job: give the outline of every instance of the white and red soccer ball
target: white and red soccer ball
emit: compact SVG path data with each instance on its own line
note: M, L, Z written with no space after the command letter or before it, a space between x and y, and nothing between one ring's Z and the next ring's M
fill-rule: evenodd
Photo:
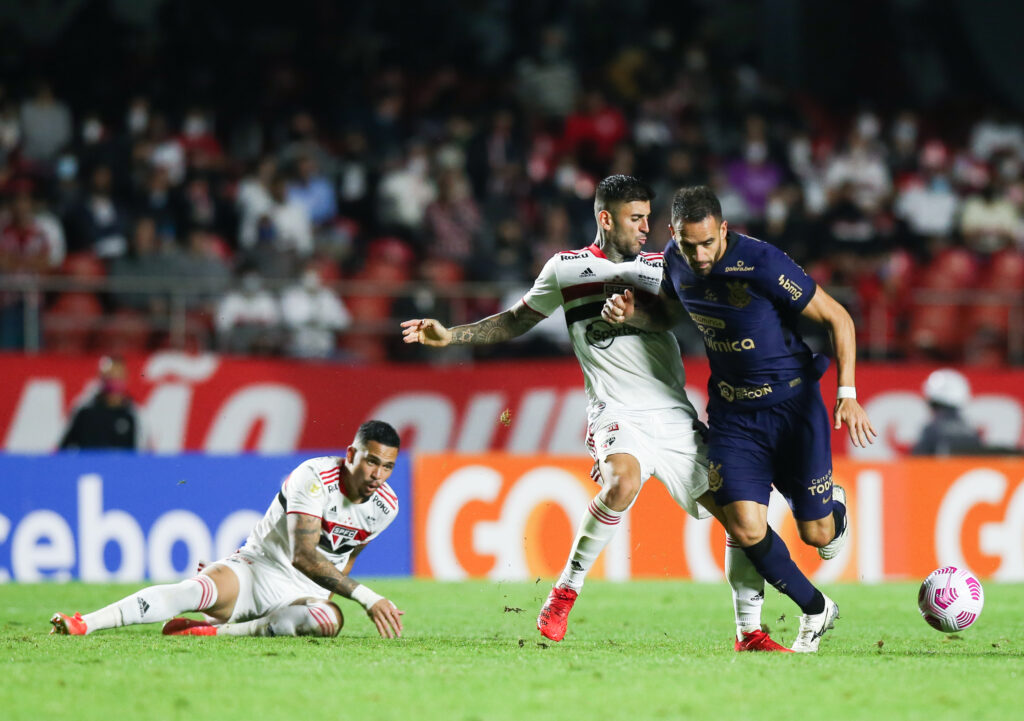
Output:
M934 571L925 579L920 588L918 596L919 609L926 622L934 628L947 633L962 631L970 626L976 621L982 610L984 602L984 595L982 587L976 577L966 570L951 565Z

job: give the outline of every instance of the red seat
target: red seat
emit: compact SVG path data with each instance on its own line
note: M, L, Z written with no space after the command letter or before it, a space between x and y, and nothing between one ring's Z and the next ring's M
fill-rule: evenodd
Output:
M1024 292L1024 255L1015 249L1006 249L993 256L977 287L980 292L975 302L967 310L965 323L967 335L972 341L972 345L983 345L993 348L995 353L1003 353L1010 331L1010 327L1015 307L1018 314L1024 312L1021 303Z
M153 334L153 328L147 316L139 311L132 309L124 308L116 311L102 321L94 339L94 344L97 350L106 354L124 355L143 352L149 349L149 342Z
M57 296L50 308L43 311L43 342L46 350L59 353L82 354L90 351L94 332L99 326L102 320L103 313L101 305L97 297L91 293L83 292L66 292Z
M81 279L98 279L106 276L106 270L102 261L91 252L84 251L68 254L65 258L60 269L60 274Z

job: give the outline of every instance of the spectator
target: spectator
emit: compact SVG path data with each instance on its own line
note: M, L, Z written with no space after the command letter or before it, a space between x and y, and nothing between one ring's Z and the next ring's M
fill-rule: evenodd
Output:
M99 364L98 390L86 403L75 410L59 444L59 450L82 450L103 449L136 450L140 448L141 425L132 400L127 391L125 362L120 357L104 356Z
M193 290L198 291L186 296L185 304L187 309L205 311L213 299L221 296L230 284L231 271L227 258L227 248L223 240L204 227L194 227L188 232L185 252L177 258L174 265L176 277L189 279Z
M59 227L55 227L51 218L37 216L34 209L31 184L26 180L14 184L15 194L12 202L8 221L0 228L0 273L7 278L28 281L42 277L60 264L64 257L63 238ZM21 291L2 291L0 295L0 349L24 349L27 340L26 315L26 295ZM38 339L40 328L36 327L32 331Z
M69 250L78 251L85 250L105 259L111 259L122 256L129 250L126 236L127 218L120 202L113 197L113 175L110 167L100 164L91 172L89 194L70 210L70 216L67 220L69 228Z
M108 274L115 290L114 299L115 306L134 309L155 316L165 315L169 309L167 292L171 289L164 287L159 289L156 282L173 274L177 266L178 256L173 242L162 244L154 218L145 215L135 222L130 251L123 256L115 259L110 264Z
M288 201L301 204L306 210L315 227L320 228L334 220L337 214L337 203L334 190L331 184L319 170L315 158L311 155L301 155L296 162L296 178L288 186Z
M243 251L266 277L284 278L293 276L299 263L310 255L314 249L312 224L305 207L298 202L289 200L287 196L287 180L283 174L277 172L270 182L270 203L257 217L251 214L243 220L240 242Z
M229 291L219 302L216 309L215 324L218 345L221 351L229 353L266 355L276 353L281 345L281 319L279 307L273 295L264 288L264 280L256 268L250 265L240 267L238 287Z
M19 118L23 139L22 152L28 160L48 165L54 161L61 150L71 143L73 136L72 115L67 105L55 97L52 87L46 80L37 83L34 97L22 103Z
M378 215L384 228L396 228L408 231L416 231L421 227L427 206L435 199L437 192L430 174L430 162L426 146L419 142L412 142L405 157L393 157L388 160L378 188Z
M580 84L577 70L566 54L567 37L558 26L547 26L541 30L540 46L536 54L521 61L517 69L517 93L520 100L528 110L546 116L565 117L572 111Z
M474 252L482 223L479 209L471 194L465 175L454 167L442 170L438 183L438 196L426 209L425 214L429 255L456 261L465 264Z
M989 179L981 190L968 196L964 202L960 223L960 231L967 246L976 253L982 256L989 256L999 250L1012 244L1022 232L1022 223L1019 210L1001 191L997 180Z
M286 351L290 356L298 358L331 358L336 349L336 334L351 326L351 316L343 303L333 290L324 286L316 262L306 264L300 283L285 288L281 298L281 314L287 335Z
M962 414L971 396L968 379L956 370L946 368L931 372L923 386L923 392L932 412L932 419L924 428L920 437L911 450L914 455L930 455L934 456L967 455L981 453L983 446L979 432L967 423Z

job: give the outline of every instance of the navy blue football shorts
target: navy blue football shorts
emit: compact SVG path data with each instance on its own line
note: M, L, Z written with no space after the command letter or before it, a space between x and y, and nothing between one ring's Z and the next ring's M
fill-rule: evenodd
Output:
M831 418L822 400L818 384L812 383L799 395L767 408L745 411L717 408L710 413L708 438L709 486L717 503L722 506L738 500L750 500L767 506L772 485L787 499L797 520L818 520L832 512Z

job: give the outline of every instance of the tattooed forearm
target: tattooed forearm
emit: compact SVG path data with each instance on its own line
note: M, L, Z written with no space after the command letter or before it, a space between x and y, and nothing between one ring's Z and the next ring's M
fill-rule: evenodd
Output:
M314 560L310 559L304 563L297 563L296 567L309 578L320 586L346 598L350 598L352 591L360 584L349 577L340 573L335 566L324 559Z
M502 342L519 336L529 330L544 317L524 306L518 306L488 317L471 324L461 325L450 329L451 335L451 345L474 344L490 344Z

